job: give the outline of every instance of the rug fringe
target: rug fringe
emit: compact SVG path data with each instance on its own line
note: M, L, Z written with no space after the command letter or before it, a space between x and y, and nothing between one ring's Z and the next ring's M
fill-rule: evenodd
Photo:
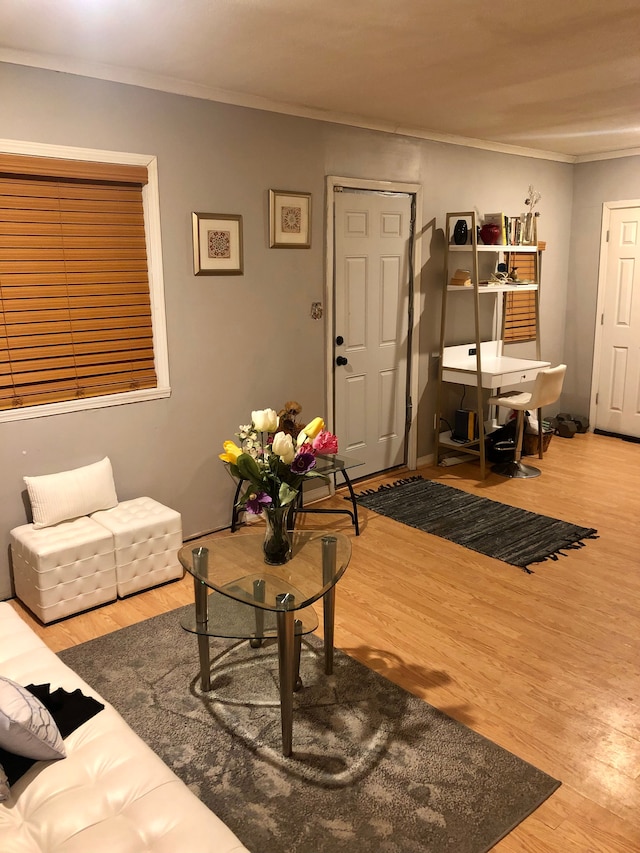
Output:
M392 483L382 484L376 489L368 489L360 493L355 494L356 499L367 496L390 490L397 487L409 484L413 482L425 480L422 476L418 475L397 480ZM350 496L346 496L344 500L351 500Z
M587 533L585 534L581 540L562 546L563 547L539 560L535 562L544 562L547 560L558 561L560 556L570 556L565 552L568 550L577 550L585 547L586 545L585 539L596 539L600 538L596 530L592 529ZM534 572L526 567L521 567L525 571L530 574Z

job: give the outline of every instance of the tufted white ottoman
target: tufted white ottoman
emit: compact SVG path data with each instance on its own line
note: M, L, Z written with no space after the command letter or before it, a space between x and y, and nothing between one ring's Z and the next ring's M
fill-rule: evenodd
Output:
M148 497L141 497L120 503L111 509L93 513L90 518L110 531L114 540L117 586L117 594L121 597L183 576L183 569L176 555L182 544L181 514Z
M86 516L40 529L28 524L12 529L10 539L16 595L44 624L116 599L116 573L112 533Z

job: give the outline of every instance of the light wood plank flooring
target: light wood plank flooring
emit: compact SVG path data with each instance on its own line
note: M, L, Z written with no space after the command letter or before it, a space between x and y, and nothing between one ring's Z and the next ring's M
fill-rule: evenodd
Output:
M497 853L637 853L640 849L640 655L638 651L640 611L640 445L586 433L569 440L555 436L543 461L532 459L544 472L538 479L513 481L491 475L479 483L476 464L420 469L421 475L503 502L598 529L599 538L557 560L537 564L533 575L361 509L362 535L353 539L353 559L337 590L336 644L348 653L460 721L562 781L562 787L531 816L496 846ZM15 601L14 606L55 651L193 601L192 582L187 578L44 628ZM305 516L301 520L306 527L332 527L353 533L346 516ZM395 480L404 472L367 480L367 487ZM325 505L344 506L342 490Z

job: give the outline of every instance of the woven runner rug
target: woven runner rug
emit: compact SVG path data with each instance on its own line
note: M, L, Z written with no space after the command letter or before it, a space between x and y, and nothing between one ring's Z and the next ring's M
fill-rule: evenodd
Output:
M293 756L285 759L281 753L277 644L268 640L258 651L238 642L212 638L212 692L201 693L196 638L179 627L187 606L61 652L60 657L122 714L129 724L210 809L215 812L253 853L485 853L555 791L559 782L336 649L333 676L324 675L322 646L315 636L303 641L300 672L304 686L294 697ZM186 841L177 853L192 850Z
M586 539L598 538L597 531L507 505L420 477L412 477L356 495L358 503L378 513L410 526L441 537L483 554L503 561L531 573L530 564L550 559L556 560L568 550L583 547Z

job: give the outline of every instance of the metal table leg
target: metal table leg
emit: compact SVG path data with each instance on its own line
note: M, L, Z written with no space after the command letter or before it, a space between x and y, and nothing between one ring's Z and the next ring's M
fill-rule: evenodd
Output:
M333 673L334 640L335 592L335 586L332 585L323 598L324 636L325 668L325 672L328 676ZM337 538L330 536L322 537L322 553L323 577L324 585L333 581L336 569L336 558Z
M294 610L277 610L277 625L279 665L282 745L283 756L290 757L292 750L293 695L295 680L294 672L295 662L295 645ZM277 605L288 605L293 597L288 592L276 596Z
M237 504L238 500L240 496L241 488L244 481L239 479L236 489L233 502L232 511L231 528L231 532L235 532L237 528L239 519L239 515L242 510L238 509Z
M350 479L346 470L342 468L341 472L350 494L353 510L352 518L355 528L356 536L359 536L358 506L355 494Z
M194 592L197 629L201 629L202 633L198 630L198 646L202 691L211 691L210 674L210 655L209 638L206 632L208 621L208 588L204 582L194 576ZM193 548L192 555L194 570L203 577L208 576L208 549L204 547Z
M198 633L197 635L200 669L201 683L201 689L206 692L211 690L210 673L210 653L209 638L206 633ZM196 616L196 624L197 628L206 631L208 620L207 606L208 604L208 587L203 583L194 577L194 585Z
M295 639L294 658L294 692L298 692L302 688L303 684L300 675L301 647L302 641L303 622L300 619L294 619L294 635Z
M262 644L262 640L264 632L264 609L255 606L255 624L256 628L255 637L249 640L251 648L259 648ZM265 602L265 582L262 578L253 581L254 599L261 602Z

